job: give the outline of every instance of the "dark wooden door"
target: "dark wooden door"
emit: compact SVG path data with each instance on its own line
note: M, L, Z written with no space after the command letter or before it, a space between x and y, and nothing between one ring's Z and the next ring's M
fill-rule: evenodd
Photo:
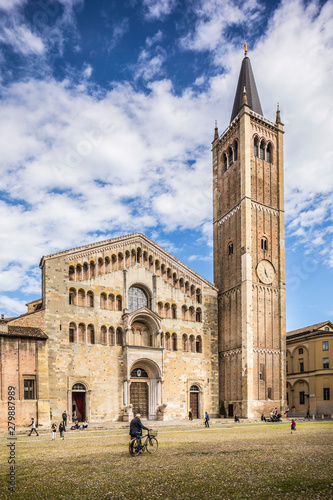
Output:
M134 417L138 413L140 413L142 417L148 418L148 384L145 382L132 382L130 388L130 402L132 405L132 409Z
M199 418L198 409L198 404L199 394L196 392L190 392L190 407L192 411L192 415L194 419L195 419Z

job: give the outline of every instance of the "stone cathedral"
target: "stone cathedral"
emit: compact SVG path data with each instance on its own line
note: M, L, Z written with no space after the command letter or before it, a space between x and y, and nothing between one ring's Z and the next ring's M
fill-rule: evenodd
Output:
M58 420L65 409L71 415L75 410L80 421L101 422L120 420L128 421L138 411L148 420L185 419L191 408L194 418L202 418L206 410L213 417L218 416L222 401L229 417L236 415L254 419L274 408L283 409L285 390L285 307L283 164L283 127L278 109L275 123L264 118L249 58L246 52L242 64L229 126L220 136L216 125L212 146L213 180L214 286L144 235L136 233L45 256L40 261L42 276L42 298L27 304L28 312L16 318L1 318L0 325L1 386L0 421L6 422L8 387L15 387L17 425L29 423L34 416L40 425L49 426L50 418Z

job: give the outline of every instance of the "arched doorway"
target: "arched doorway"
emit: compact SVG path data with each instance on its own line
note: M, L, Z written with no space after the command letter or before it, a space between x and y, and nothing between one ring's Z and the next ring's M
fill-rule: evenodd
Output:
M193 384L190 388L190 408L192 412L192 415L194 419L198 419L199 417L199 393L200 391L198 386Z
M131 373L130 399L130 403L132 404L132 409L134 416L139 412L143 418L148 418L148 391L149 377L147 371L140 367L135 369Z
M140 413L142 417L154 420L157 419L157 408L161 403L162 394L161 389L161 378L159 366L154 361L144 358L142 358L133 363L129 372L130 378L130 382L128 390L128 399L131 406L133 415Z
M81 383L77 383L73 385L72 390L72 416L75 410L79 422L82 422L86 420L86 387Z

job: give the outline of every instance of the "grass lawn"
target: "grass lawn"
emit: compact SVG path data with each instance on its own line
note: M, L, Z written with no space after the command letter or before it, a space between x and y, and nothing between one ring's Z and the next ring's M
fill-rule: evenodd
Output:
M0 499L50 499L126 500L137 499L246 499L333 499L333 423L297 423L297 432L290 434L290 425L282 424L259 425L242 423L237 426L225 426L207 429L195 427L191 429L162 428L158 433L159 449L155 455L142 454L134 458L128 454L128 435L121 431L67 433L64 441L60 441L58 432L56 441L51 441L51 434L28 437L18 436L16 443L16 493L8 492L9 452L7 437L0 438Z

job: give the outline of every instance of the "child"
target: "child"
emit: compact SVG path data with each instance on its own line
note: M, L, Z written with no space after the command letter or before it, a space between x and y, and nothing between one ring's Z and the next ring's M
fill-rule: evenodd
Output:
M61 422L59 426L59 430L61 439L64 439L64 434L65 428L63 424L63 422Z
M51 427L52 435L52 440L55 440L56 436L57 427L55 423L53 423Z
M291 426L291 433L294 431L296 431L296 424L295 419L292 419Z

